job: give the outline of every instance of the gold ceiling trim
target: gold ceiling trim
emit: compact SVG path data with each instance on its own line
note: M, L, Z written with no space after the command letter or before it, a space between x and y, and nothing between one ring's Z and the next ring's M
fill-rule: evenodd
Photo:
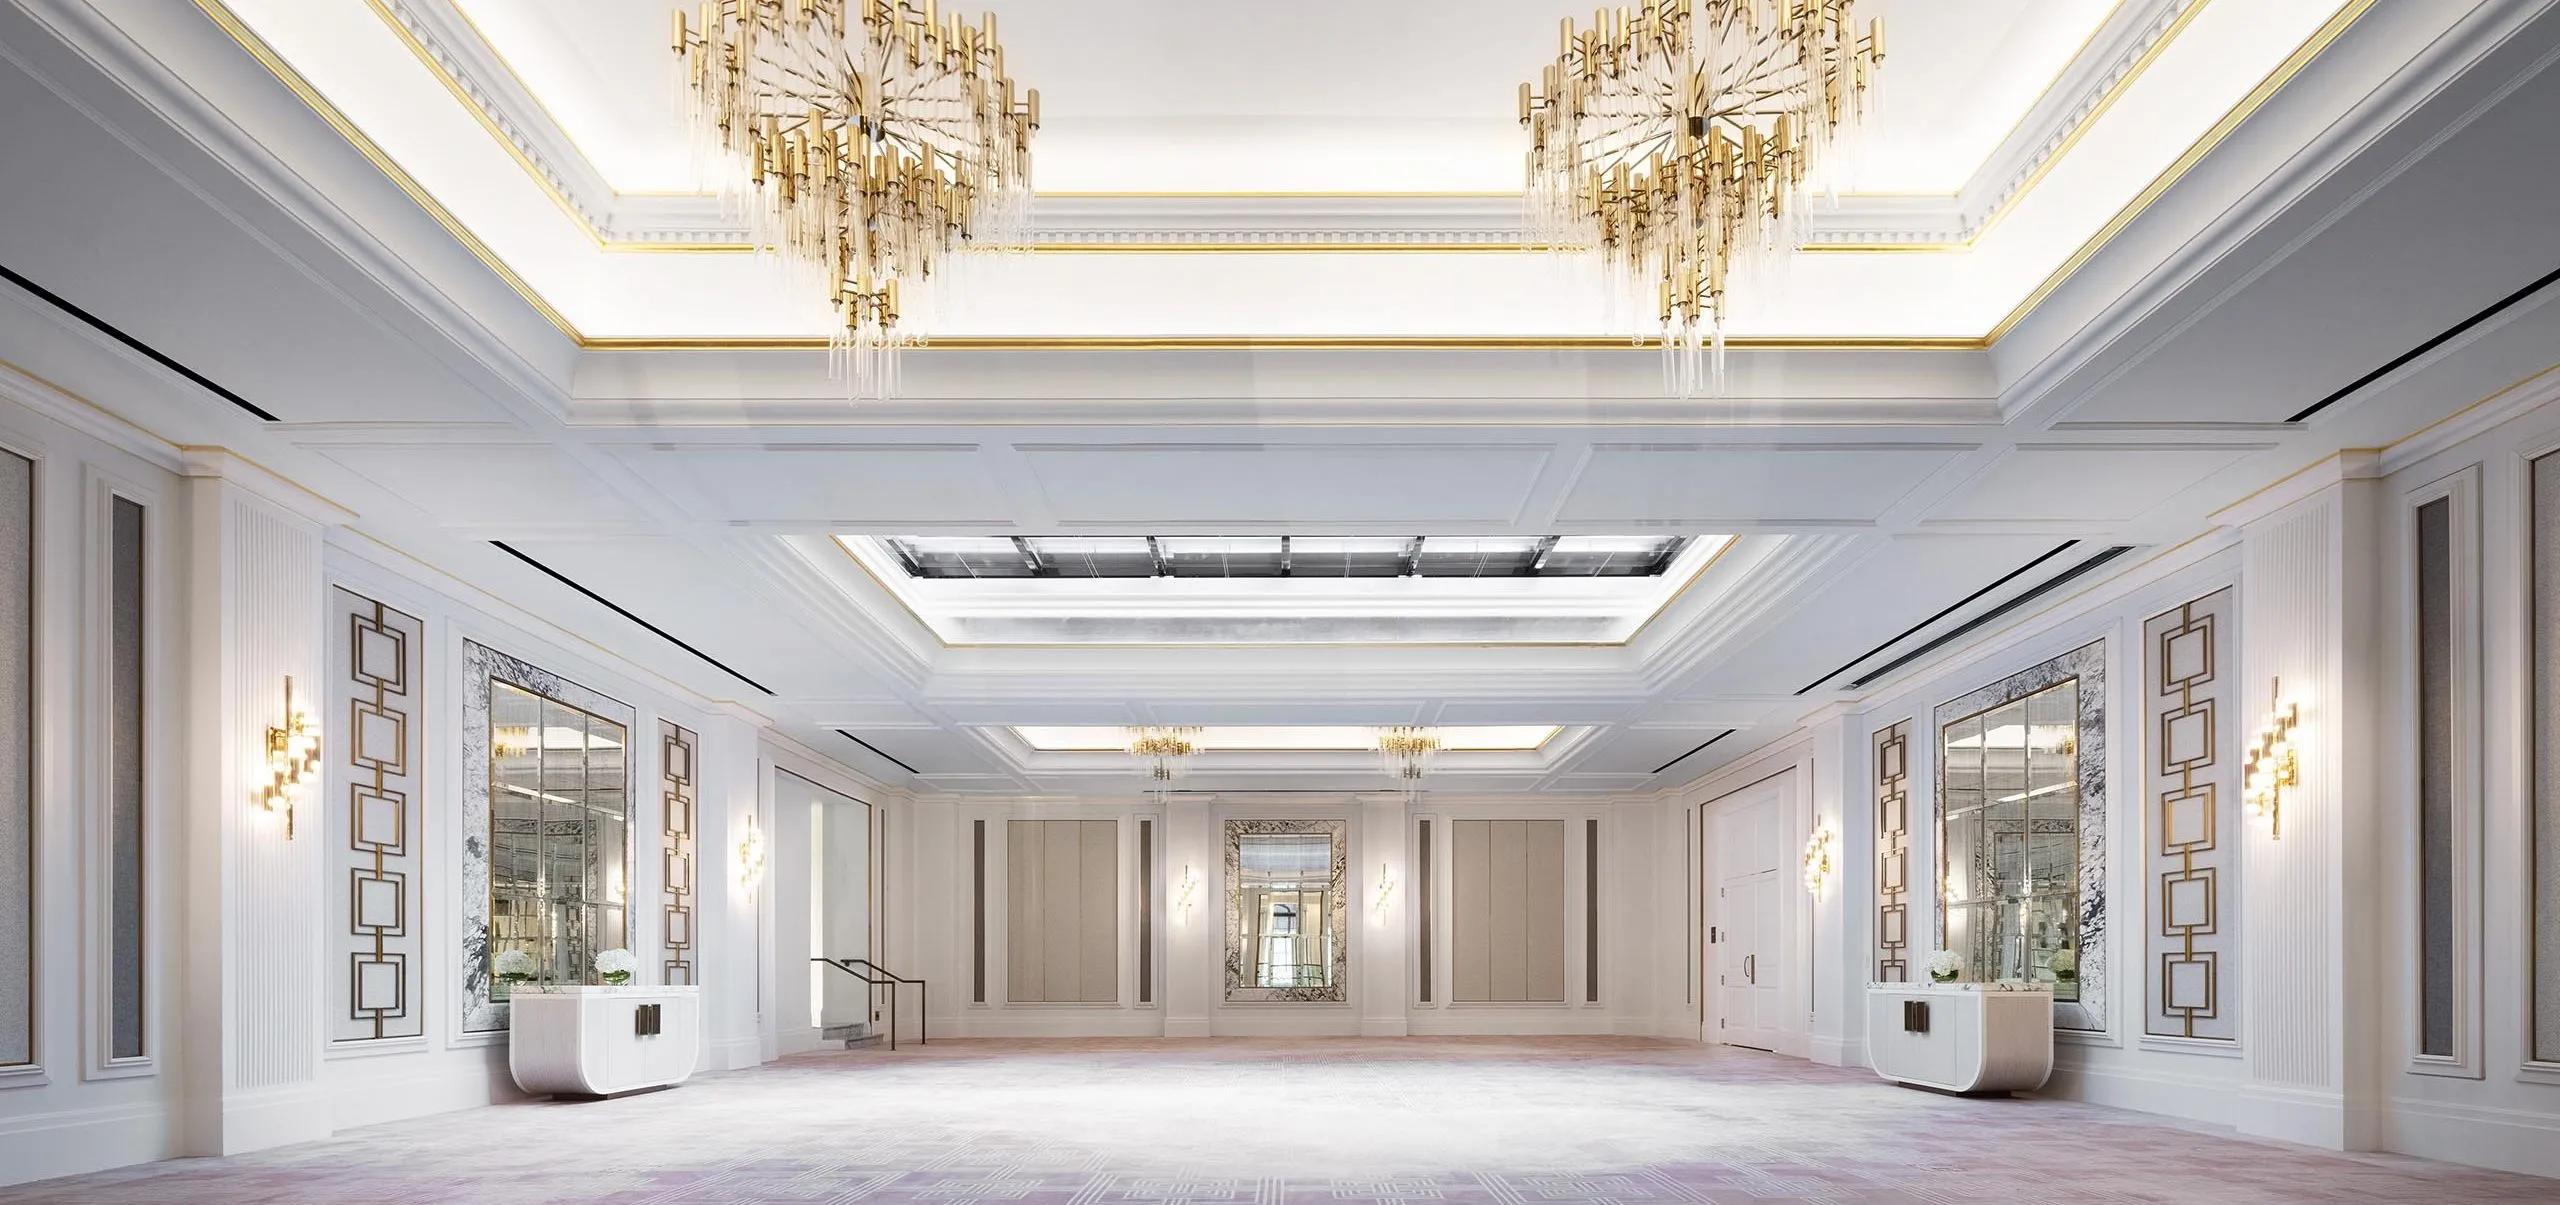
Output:
M918 344L914 350L986 351L1421 350L1659 351L1660 339L1615 336L944 336ZM827 350L830 341L824 336L601 337L580 339L581 349L599 351L714 351ZM1977 337L1729 337L1728 347L1746 350L1984 351L1989 343Z
M1308 754L1321 755L1364 754L1374 756L1378 751L1374 745L1321 747L1203 746L1197 749L1199 755L1233 753L1262 754ZM1127 745L1101 746L1047 747L1032 744L1020 735L1020 728L1029 727L1126 728L1112 725L1038 725L1004 724L999 726L1011 731L1032 752L1050 754L1111 754L1128 757ZM1546 735L1535 745L1477 746L1442 746L1441 753L1543 753L1566 729L1566 725L1550 724ZM1440 725L1441 730L1489 727L1528 727L1533 725ZM1264 727L1339 727L1372 728L1376 725L1269 725ZM1254 725L1208 725L1212 728L1258 727Z
M196 6L550 323L582 350L761 350L824 346L824 339L779 336L750 338L588 337L539 294L423 186L219 0L194 0ZM1733 339L1729 346L1774 350L1984 350L1997 343L2294 75L2373 5L2374 0L2351 0L2141 193L2116 214L1985 335L1977 338L1899 338ZM978 350L1139 350L1313 348L1592 350L1657 346L1653 341L1603 337L1462 337L1368 338L1300 337L1046 338L1042 337L937 340L938 347ZM406 36L400 40L442 79L446 74ZM651 243L599 244L616 251L650 251ZM1885 252L1893 244L1840 249ZM2180 20L2185 21L2210 0L2199 0ZM683 246L747 248L725 244L679 244ZM532 177L547 189L550 185L535 171ZM2165 33L2155 50L2173 40Z
M600 247L609 251L639 253L736 253L753 251L749 245L732 243L623 241L607 239L537 166L468 91L381 0L365 1L410 53L498 140L530 179ZM2195 0L2077 122L2039 165L1966 239L1954 242L1809 244L1799 249L1819 253L1947 253L1967 250L2013 208L2081 139L2211 0ZM1261 190L1081 191L1035 192L1039 196L1097 199L1484 199L1522 196L1518 190ZM1034 252L1096 252L1187 251L1193 253L1261 252L1364 253L1402 249L1393 245L1239 243L1188 247L1037 245ZM562 140L601 179L593 159L560 122L494 41L455 3L454 10L464 26L535 105ZM2067 75L2129 0L2115 0L2109 11L2064 61L1993 149L2006 144ZM715 197L708 191L616 189L612 196ZM1883 198L1942 197L1961 194L1902 192L1845 192L1841 196ZM1448 245L1411 244L1415 250L1446 250ZM1978 175L1991 161L1987 158L1972 169Z
M308 106L470 252L563 334L583 345L584 336L411 175L219 0L194 0L201 11Z
M2375 0L2350 0L2151 182L2016 306L1985 336L1986 345L1998 342L2192 169L2275 94L2280 88L2374 6Z
M1713 571L1742 540L1741 534L1726 534L1722 545L1621 641L1518 641L1514 642L1422 641L1224 642L1161 643L1157 642L1064 643L1050 642L950 643L893 588L845 544L849 538L868 538L831 533L826 539L943 650L1101 650L1158 649L1200 650L1215 649L1426 648L1511 649L1515 648L1612 649L1629 647Z

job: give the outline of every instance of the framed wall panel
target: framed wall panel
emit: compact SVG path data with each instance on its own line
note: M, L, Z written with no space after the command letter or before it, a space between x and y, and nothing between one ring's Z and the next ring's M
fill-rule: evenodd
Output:
M35 1000L36 945L35 672L35 462L0 450L0 1070L34 1068L38 1053Z
M1118 823L1111 820L1009 820L1005 832L1008 872L1006 1000L1012 1003L1116 1003L1119 965Z
M111 1062L147 1059L146 905L145 754L147 603L145 506L132 499L115 495L110 499L108 596L106 600L107 664L106 789L108 869L107 981L108 1055Z
M1155 946L1156 929L1154 917L1158 892L1155 850L1155 819L1141 817L1137 822L1137 907L1138 931L1137 950L1138 970L1136 994L1139 1005L1150 1005L1154 1002Z
M1910 977L1912 923L1910 913L1911 835L1909 797L1911 721L1905 720L1873 735L1873 796L1876 821L1876 914L1873 979L1879 982L1908 982Z
M2236 1041L2240 962L2238 954L2242 828L2238 800L2240 763L2239 702L2235 591L2227 587L2147 620L2144 629L2144 770L2143 879L2146 897L2144 1031L2148 1036L2230 1043Z
M2560 1066L2560 451L2529 461L2530 554L2529 653L2531 728L2529 872L2529 963L2526 1057L2531 1063Z
M1562 1003L1566 998L1566 824L1559 820L1458 820L1451 821L1453 906L1451 911L1452 1003Z
M420 620L362 595L338 587L330 592L331 674L323 746L330 751L331 774L322 827L328 844L334 922L327 926L331 954L329 1039L341 1043L423 1036L424 1009L417 990L423 950L421 902L424 793L420 789L422 731L424 627Z
M698 889L697 870L698 772L696 762L698 740L695 733L670 721L660 720L658 740L662 810L659 847L661 860L661 924L664 984L685 985L698 983L697 952Z
M2480 1008L2482 897L2482 686L2478 471L2474 467L2409 493L2403 514L2412 563L2408 657L2403 666L2412 723L2405 746L2414 753L2414 773L2405 782L2409 824L2407 878L2413 890L2416 953L2409 980L2411 1072L2473 1079L2484 1073Z

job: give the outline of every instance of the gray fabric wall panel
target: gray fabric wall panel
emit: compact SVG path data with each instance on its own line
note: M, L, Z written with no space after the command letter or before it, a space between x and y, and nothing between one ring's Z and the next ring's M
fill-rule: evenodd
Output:
M110 1057L120 1059L145 1057L144 1014L145 868L144 849L145 548L144 509L139 503L120 497L112 501L109 616L110 654L109 722L110 914Z
M2454 620L2452 499L2440 497L2419 507L2416 516L2417 579L2418 709L2420 876L2420 1054L2447 1057L2455 1056L2456 940L2454 797Z
M1565 852L1566 824L1560 820L1457 820L1452 822L1452 1001L1493 1003L1562 1002L1566 999L1567 878Z
M2532 561L2531 625L2532 789L2531 1011L2527 1057L2540 1061L2560 1061L2560 453L2537 458L2531 465Z
M1008 821L1008 1001L1020 1003L1114 1002L1117 998L1117 821Z
M0 1067L34 1062L33 961L34 860L33 761L34 682L33 677L33 462L12 454L0 453Z

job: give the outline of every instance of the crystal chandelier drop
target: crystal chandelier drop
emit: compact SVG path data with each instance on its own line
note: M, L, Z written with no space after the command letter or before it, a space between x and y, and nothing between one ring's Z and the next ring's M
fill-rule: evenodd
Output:
M1612 294L1655 309L1665 356L1666 388L1681 397L1724 386L1723 320L1730 277L1799 241L1808 176L1871 105L1874 79L1885 54L1881 19L1857 23L1856 0L1646 0L1638 5L1598 11L1589 30L1561 21L1559 57L1538 82L1520 87L1520 120L1532 137L1527 166L1528 225L1534 244L1599 250Z
M1197 752L1195 739L1202 730L1198 727L1145 726L1127 728L1128 752L1140 760L1146 769L1151 791L1160 796L1170 792L1172 783L1183 773L1184 760Z
M817 279L837 311L830 367L856 397L885 397L897 390L897 350L920 342L916 286L935 278L957 251L1023 248L1029 195L1029 141L1040 123L1038 90L1021 92L1007 75L992 13L977 26L940 16L934 0L705 0L690 21L682 9L673 14L673 49L683 59L690 123L704 157L724 165L723 198L747 219L753 243Z
M1420 782L1430 771L1442 747L1441 739L1436 729L1410 726L1382 728L1377 735L1377 747L1385 772L1407 792L1418 792Z

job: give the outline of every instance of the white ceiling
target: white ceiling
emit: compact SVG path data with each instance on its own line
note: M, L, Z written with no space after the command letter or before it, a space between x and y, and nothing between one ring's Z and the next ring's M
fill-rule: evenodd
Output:
M1636 333L1641 317L1613 318L1601 280L1584 265L1519 251L1519 221L1464 195L1520 187L1513 91L1551 49L1556 13L1531 4L1096 5L1040 0L1003 13L1011 65L1025 79L1054 72L1035 170L1051 192L1206 192L1169 217L1163 197L1050 198L1033 215L1041 243L1087 250L997 259L972 267L964 299L914 288L910 305L941 339L1588 338ZM1745 340L1981 340L2200 142L2322 31L2341 0L1935 0L1889 5L1891 89L1836 206L1813 215L1815 244L1855 249L1799 258L1775 283L1738 294L1726 328ZM824 300L783 287L769 265L735 253L740 225L692 190L662 6L633 0L537 6L404 0L317 6L294 0L222 0L247 37L446 210L577 337L592 340L807 339L830 329ZM1343 209L1340 197L1272 197L1304 192L1425 193Z
M684 352L583 351L516 303L496 272L217 27L186 6L89 7L80 0L0 3L0 159L47 170L0 173L0 261L278 416L261 423L20 291L0 286L0 389L93 400L64 410L126 439L235 449L353 512L339 552L459 583L708 701L729 701L849 765L931 789L1024 797L1141 790L1119 759L1030 749L1017 726L1561 725L1542 749L1451 760L1444 790L1626 792L1683 780L1844 699L1867 650L2039 557L2056 569L2107 546L2136 550L2075 589L2214 531L2216 510L2342 448L2386 448L2544 368L2560 335L2560 306L2519 306L2304 424L2281 419L2547 270L2555 252L2519 201L2560 188L2542 144L2560 100L2536 70L2560 39L2549 1L2376 6L1989 351L1742 350L1731 401L1663 399L1647 355L1594 349L943 351L916 355L908 397L851 408L832 395L812 353L749 348ZM1503 638L1455 648L1391 640L1317 647L958 647L837 550L838 535L1283 532L1319 522L1349 534L1738 533L1722 561L1623 643L1572 647ZM399 162L424 181L440 148L498 161L435 189L454 210L526 202L565 222L518 166L360 4L260 8L348 108L411 102L429 135ZM1433 256L1031 256L1093 297L1094 322L1177 331L1206 293L1261 288L1297 269L1360 293L1350 262ZM2232 21L2275 13L2248 0L2212 0L2151 71L2194 94L2266 78ZM1231 754L1191 779L1201 789L1378 789L1372 758ZM550 262L540 240L507 247L506 263L604 294L627 286L597 262L738 262L742 257L582 252ZM1329 310L1382 327L1422 303L1418 276ZM1540 298L1481 265L1453 276L1490 313L1530 309ZM720 661L713 666L489 545L507 544ZM1964 330L1978 291L1954 286L1932 304L1944 329ZM343 77L370 71L430 85L404 102ZM705 311L753 310L763 292L709 292ZM1969 256L1873 255L1867 269ZM389 140L399 119L371 111L363 128ZM1977 601L1995 606L2038 580L2034 574ZM1988 20L2015 5L1950 5ZM2000 228L2039 222L2023 205Z

